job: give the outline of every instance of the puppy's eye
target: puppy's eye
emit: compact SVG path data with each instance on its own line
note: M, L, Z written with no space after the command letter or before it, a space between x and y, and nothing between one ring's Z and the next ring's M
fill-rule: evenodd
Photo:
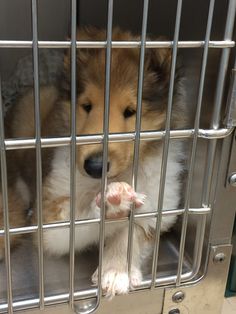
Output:
M123 113L125 119L126 119L134 115L135 115L136 111L133 109L129 107L127 107Z
M88 114L91 110L92 108L92 105L89 103L85 103L87 104L83 104L82 107Z

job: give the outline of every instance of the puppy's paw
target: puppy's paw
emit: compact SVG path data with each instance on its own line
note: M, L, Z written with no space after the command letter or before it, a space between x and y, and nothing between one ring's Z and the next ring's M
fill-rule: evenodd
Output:
M102 276L101 285L104 294L106 298L112 299L115 295L119 295L126 294L129 292L129 288L134 288L140 285L142 280L142 275L140 270L136 268L132 268L130 275L130 279L127 272L125 271L120 271L114 268L110 268L103 272ZM98 270L96 270L92 277L92 280L93 284L97 285L98 283Z
M129 278L127 273L118 271L115 269L111 268L103 273L102 276L101 286L104 294L107 298L111 299L117 294L121 295L122 294L127 294L129 290ZM93 274L92 279L93 283L96 284L98 283L98 271L97 271Z
M105 197L106 205L107 203L106 217L114 219L115 218L127 217L131 208L133 202L137 208L143 205L146 197L146 195L140 193L136 193L133 189L128 183L124 182L113 182L108 185L107 190ZM96 198L96 203L99 208L101 205L101 193L99 193Z
M137 268L136 267L132 267L130 275L130 285L131 289L133 289L141 285L142 279L142 275L141 271Z

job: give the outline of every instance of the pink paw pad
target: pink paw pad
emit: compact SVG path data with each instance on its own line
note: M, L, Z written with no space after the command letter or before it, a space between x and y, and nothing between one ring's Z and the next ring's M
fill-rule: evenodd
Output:
M107 210L106 214L107 218L116 218L127 217L131 209L131 205L134 203L136 208L141 207L144 203L146 196L143 194L136 193L133 189L128 183L124 182L113 182L108 185L106 194L105 199L107 206ZM98 207L101 207L101 193L99 193L96 198L96 203Z

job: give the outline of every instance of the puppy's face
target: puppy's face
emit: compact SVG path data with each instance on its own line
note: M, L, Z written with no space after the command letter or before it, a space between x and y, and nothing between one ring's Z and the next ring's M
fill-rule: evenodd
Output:
M88 50L80 49L77 55L77 80L78 84L77 131L77 135L98 134L103 133L104 97L105 91L105 49L92 49ZM110 96L109 129L109 133L116 133L133 132L135 129L135 124L137 105L138 75L139 69L139 49L113 49L111 67ZM164 124L167 99L168 83L170 59L170 52L166 49L152 50L148 49L145 58L141 131L156 130L163 128ZM121 143L109 143L108 150L108 177L115 177L127 169L131 164L133 159L134 147L133 142L125 142ZM100 178L102 173L102 144L95 145L86 145L78 146L77 159L77 163L81 173L88 175L94 178ZM82 39L95 40L104 40L105 36L103 32L97 33L94 29L81 34ZM131 34L122 32L115 30L113 34L113 40L130 40ZM150 144L150 142L142 143L141 141L140 150L141 157ZM65 60L66 67L69 67L69 60Z

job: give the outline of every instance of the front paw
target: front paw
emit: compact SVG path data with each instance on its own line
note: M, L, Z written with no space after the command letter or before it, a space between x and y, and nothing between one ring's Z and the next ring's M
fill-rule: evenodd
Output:
M133 267L130 274L130 278L127 272L126 271L122 271L112 267L103 271L102 275L101 286L103 293L107 298L112 299L115 295L119 295L126 294L129 292L129 288L135 288L135 287L140 285L142 280L142 276L141 271L137 268ZM98 270L96 270L92 277L92 280L93 284L97 285L98 283Z
M139 207L143 205L146 197L145 195L140 193L136 193L133 189L128 183L124 182L113 182L108 185L105 197L107 207L106 214L106 218L112 218L112 219L116 218L127 217L131 208L131 206L134 202L135 207ZM96 203L99 208L101 205L101 193L99 193L96 198Z

